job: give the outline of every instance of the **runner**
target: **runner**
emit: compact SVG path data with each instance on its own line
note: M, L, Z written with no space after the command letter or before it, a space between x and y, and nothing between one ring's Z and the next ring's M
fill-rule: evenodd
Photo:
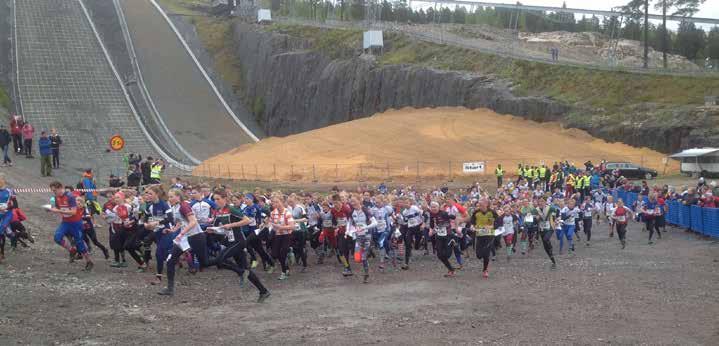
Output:
M296 229L296 225L292 216L292 212L286 208L281 196L276 196L271 199L273 209L270 214L269 225L274 234L272 241L272 256L279 261L281 266L282 272L278 279L282 281L289 279L289 268L287 262L287 257L290 247L292 232Z
M7 188L4 176L0 175L0 263L5 259L4 247L5 249L5 240L6 236L12 236L12 232L8 228L13 218L13 209L15 206L13 200L13 192Z
M591 202L591 197L587 195L584 198L584 200L580 207L580 212L582 223L582 227L583 231L586 236L586 247L590 247L591 238L592 222L595 210L595 205Z
M436 242L437 256L442 263L444 264L448 271L444 276L450 278L455 276L455 270L451 265L449 261L452 252L450 243L453 239L451 234L453 230L451 227L451 221L456 219L455 215L451 215L445 211L441 211L437 202L431 202L430 211L430 217L429 222L430 234L436 236Z
M515 227L518 223L518 220L512 213L510 205L506 205L498 213L502 220L502 224L503 232L502 236L504 240L505 245L507 254L507 262L510 262L512 253L514 252L513 250Z
M606 201L603 205L603 213L607 219L609 230L609 236L610 238L614 236L614 232L616 221L613 217L616 206L614 202L613 196L608 196Z
M173 241L172 249L166 261L167 269L167 286L157 294L170 296L174 295L175 273L175 267L179 260L182 253L191 249L193 253L197 255L201 267L205 267L208 263L206 234L202 231L197 220L185 198L182 191L177 189L170 189L168 196L168 201L171 207L173 213L174 227L170 229L170 233L174 233L179 230Z
M387 256L390 256L394 267L396 267L396 257L392 248L390 240L391 236L392 224L391 220L393 213L393 209L388 205L387 200L384 196L381 195L376 197L376 203L375 207L371 209L372 214L377 221L377 227L375 227L375 237L377 246L380 252L379 256L380 260L379 269L381 273L385 268L384 264Z
M632 218L634 213L628 208L624 204L623 200L619 199L617 202L616 207L613 211L611 217L616 223L616 228L619 239L621 244L621 248L625 250L626 244L626 228L628 224L629 219Z
M642 203L641 210L643 221L645 222L646 228L649 232L649 236L648 245L654 245L653 236L655 230L660 240L662 237L659 226L656 221L658 216L662 215L662 209L659 204L656 197L656 193L652 193L648 195L648 200L644 203Z
M54 193L55 197L55 206L47 209L47 211L62 216L62 222L55 232L54 241L59 245L67 250L72 261L76 253L80 253L84 258L86 262L84 271L91 271L94 265L84 243L82 235L82 219L83 209L78 206L76 198L71 193L67 192L64 186L59 181L54 181L49 186ZM68 235L74 239L75 248L68 244L64 238ZM0 230L4 230L6 226L4 217L3 222L0 226Z
M478 207L471 215L469 222L474 228L475 234L475 250L477 258L483 260L483 276L486 280L489 276L488 269L490 258L491 247L493 246L494 238L494 222L498 217L495 211L489 209L489 201L485 198L481 198L478 203Z
M213 224L214 228L208 228L208 232L220 234L224 234L223 244L225 247L217 258L210 264L216 264L219 268L233 270L240 278L240 286L244 286L245 276L259 291L258 303L261 303L269 297L270 293L255 274L248 266L247 259L245 253L247 242L241 228L250 224L253 220L242 213L238 205L234 207L228 205L228 196L226 190L216 190L213 195L213 199L215 203L216 207L213 212ZM235 262L230 261L230 258L234 258Z
M145 191L147 198L147 207L143 227L153 232L156 245L155 257L156 263L156 271L155 280L150 284L157 285L162 283L163 274L165 261L172 248L172 241L177 235L178 231L172 232L175 225L173 212L166 200L166 194L161 185L156 185L148 187Z
M355 239L355 260L362 263L363 267L363 283L368 283L369 277L369 265L367 257L370 249L372 236L369 230L377 226L377 221L371 213L369 208L364 207L358 198L351 199L351 205L353 209L347 226L347 230L345 236Z
M345 237L345 233L348 220L352 212L350 207L344 203L340 196L336 194L332 198L333 207L332 210L332 214L335 221L334 223L336 227L335 232L338 247L337 258L344 267L343 272L344 277L353 275L350 267L349 254L354 245L354 244L351 238Z
M417 237L417 235L421 235L420 229L423 223L423 213L421 209L412 203L411 199L408 197L403 197L401 200L401 217L406 221L406 226L399 229L401 231L404 244L405 254L405 262L400 269L408 270L412 251L412 243Z
M255 196L252 194L246 194L244 198L245 209L244 207L243 212L251 220L249 224L243 228L243 232L246 236L248 251L259 256L262 262L263 269L269 273L274 272L274 263L263 246L259 235L262 230L259 226L263 224L263 220L266 215L258 204L256 204ZM250 268L253 269L256 267L257 263L256 259L251 263Z
M97 238L96 231L94 225L94 218L90 211L89 211L87 207L81 207L83 210L82 220L83 224L83 239L87 246L89 254L93 252L92 251L89 244L91 242L101 250L106 260L109 259L109 253L107 249ZM78 206L84 206L86 201L81 197L76 197Z
M544 198L540 198L538 201L538 205L540 213L540 228L543 247L545 251L552 263L552 269L556 269L556 262L553 251L551 240L555 228L559 234L562 225L558 222L558 217L560 213L558 208L552 205L548 205Z

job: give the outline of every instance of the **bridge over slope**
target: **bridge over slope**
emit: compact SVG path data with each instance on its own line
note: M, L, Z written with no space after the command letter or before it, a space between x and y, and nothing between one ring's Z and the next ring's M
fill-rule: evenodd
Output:
M96 160L106 167L111 164L121 170L123 165L119 153L106 154L109 138L115 134L120 134L125 138L127 151L151 155L160 154L178 167L185 166L166 153L150 136L132 107L120 80L107 57L83 5L79 0L16 0L15 13L19 98L24 116L39 131L56 127L64 136L64 153L71 156Z

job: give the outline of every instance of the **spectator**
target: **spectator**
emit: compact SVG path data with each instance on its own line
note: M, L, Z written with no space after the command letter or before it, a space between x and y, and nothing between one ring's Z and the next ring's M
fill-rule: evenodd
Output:
M23 147L25 151L26 158L33 158L32 153L32 142L34 135L34 127L26 121L22 128L22 136L24 141L23 143Z
M118 188L123 186L124 184L124 182L118 177L112 174L111 174L109 178L109 186L112 188Z
M693 187L688 189L686 194L683 197L683 201L681 202L685 205L697 205L699 201L699 197L696 192L696 188Z
M20 116L16 115L12 117L10 125L10 129L13 142L14 152L17 154L23 152L22 129L23 127L23 122Z
M147 158L141 165L141 169L142 185L149 185L151 180L151 172L154 161L152 157L147 157Z
M91 213L95 214L99 214L101 211L101 207L97 201L97 188L92 169L86 169L82 176L81 183L82 187L85 191L85 200L87 205L90 209Z
M46 131L42 131L38 144L39 144L39 150L41 157L41 175L44 177L48 177L52 175L52 166L51 157L52 153L51 142L47 135ZM26 143L26 149L28 144Z
M51 134L49 138L51 142L52 154L52 165L55 169L59 168L60 164L59 156L60 148L61 143L62 145L62 140L58 133L56 129L51 129Z
M714 196L713 195L711 191L707 191L704 195L700 200L700 206L706 208L717 208L717 202L719 202L719 198Z
M5 129L4 125L0 125L0 149L3 153L3 166L12 166L12 162L8 155L8 149L11 141L11 136L7 129Z

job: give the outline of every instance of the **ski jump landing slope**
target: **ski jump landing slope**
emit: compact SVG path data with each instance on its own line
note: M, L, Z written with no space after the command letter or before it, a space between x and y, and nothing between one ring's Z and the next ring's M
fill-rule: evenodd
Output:
M257 137L244 127L241 121L235 116L210 82L195 59L191 56L171 25L169 20L153 0L121 0L120 4L123 10L142 75L149 93L166 125L184 149L198 159L203 160L241 145L257 141Z
M82 4L76 0L16 0L15 13L17 58L19 98L25 119L35 126L37 139L41 130L58 129L64 141L63 155L82 158L90 168L93 162L100 163L106 168L115 168L122 172L127 168L122 165L121 153L106 153L111 135L120 134L126 139L126 152L156 155L160 150L150 138L129 103L122 85L107 58ZM33 152L37 151L36 143Z

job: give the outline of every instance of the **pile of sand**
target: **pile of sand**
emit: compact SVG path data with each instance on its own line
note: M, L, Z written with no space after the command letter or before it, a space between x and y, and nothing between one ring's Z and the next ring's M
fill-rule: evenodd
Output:
M579 165L590 159L596 163L602 159L631 162L659 170L660 174L664 171L664 154L645 148L637 148L619 143L608 143L577 129L563 129L556 123L539 123L512 116L498 114L487 109L445 108L417 109L408 108L390 111L361 119L282 138L268 138L253 144L247 144L207 160L193 172L196 176L226 177L251 180L316 180L320 181L383 180L390 178L445 177L458 178L471 175L463 173L463 162L485 162L485 174L492 175L497 164L501 163L510 174L514 173L518 163L538 164L543 163L550 165L559 160L567 160ZM678 163L670 160L667 172L678 171Z

